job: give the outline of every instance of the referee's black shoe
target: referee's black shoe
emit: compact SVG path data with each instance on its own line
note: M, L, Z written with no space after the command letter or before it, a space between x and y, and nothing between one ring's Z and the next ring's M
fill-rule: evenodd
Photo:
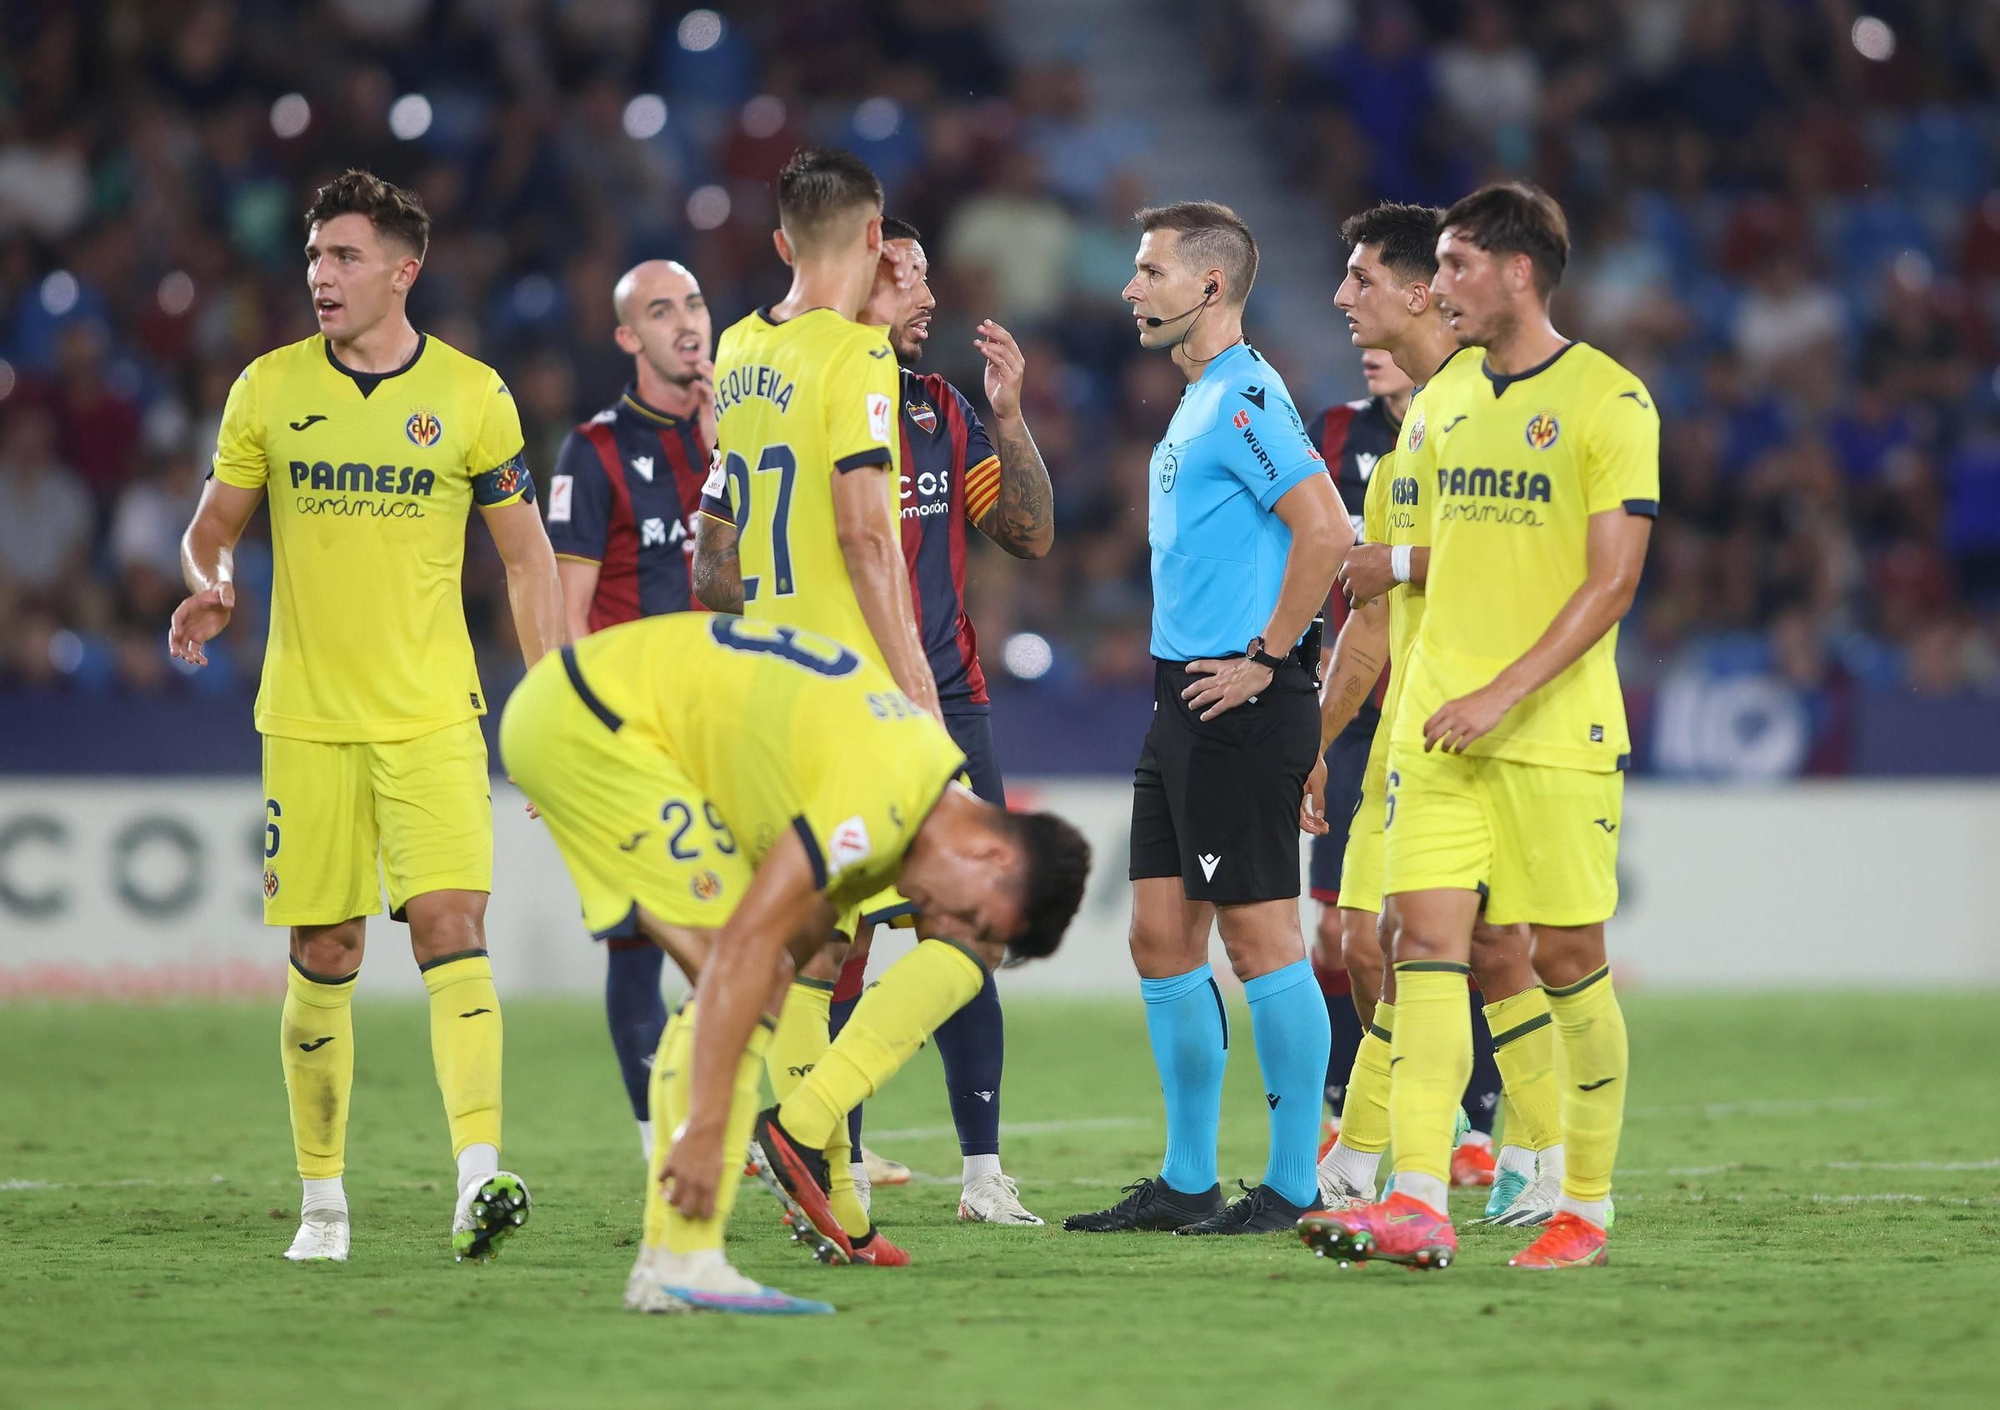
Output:
M1174 1231L1187 1224L1214 1216L1224 1208L1219 1183L1196 1195L1178 1191L1158 1179L1146 1178L1124 1187L1125 1198L1106 1210L1069 1216L1062 1222L1065 1231L1098 1232Z
M1176 1235L1232 1235L1294 1232L1299 1217L1319 1209L1318 1203L1307 1207L1296 1206L1267 1184L1261 1184L1253 1189L1239 1180L1239 1185L1246 1193L1206 1218L1174 1229Z

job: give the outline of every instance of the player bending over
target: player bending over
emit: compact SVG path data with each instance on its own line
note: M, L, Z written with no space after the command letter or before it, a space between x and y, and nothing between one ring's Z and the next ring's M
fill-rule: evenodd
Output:
M577 883L587 924L597 936L638 930L660 946L695 985L696 996L668 1026L653 1067L651 1093L656 1144L647 1186L643 1244L626 1288L626 1306L643 1311L830 1312L828 1304L790 1297L742 1276L724 1258L723 1239L756 1115L765 1052L794 967L810 962L832 932L835 914L894 882L920 911L926 939L907 961L970 998L992 964L1052 954L1080 902L1090 849L1071 825L1049 814L1009 814L954 784L966 759L942 727L856 651L813 632L735 617L670 614L599 631L531 670L506 707L500 740L507 767L537 806ZM854 1019L867 1038L841 1089L871 1091L918 1048L930 1030L916 1011L863 1006ZM872 1234L828 1243L828 1260L872 1262Z

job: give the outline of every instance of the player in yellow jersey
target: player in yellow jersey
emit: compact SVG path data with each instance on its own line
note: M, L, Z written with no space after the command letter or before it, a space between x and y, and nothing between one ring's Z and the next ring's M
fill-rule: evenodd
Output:
M1425 614L1395 717L1389 762L1386 877L1398 990L1391 1106L1396 1152L1395 1192L1385 1203L1342 1214L1329 1253L1441 1268L1457 1254L1444 1196L1453 1103L1469 1063L1469 1028L1458 996L1482 899L1491 922L1532 926L1535 968L1547 992L1564 1070L1560 1118L1566 1155L1559 1212L1513 1266L1564 1267L1602 1263L1627 1071L1626 1028L1609 979L1603 927L1617 905L1616 854L1628 736L1615 662L1616 625L1633 601L1658 503L1658 417L1648 390L1615 360L1554 330L1547 307L1570 250L1567 223L1557 203L1533 186L1502 182L1465 197L1445 213L1432 292L1461 345L1484 349L1477 372L1425 399L1433 532Z
M794 272L787 297L735 323L721 336L715 362L717 440L696 561L698 595L713 608L814 630L850 645L888 673L927 712L938 713L935 683L920 644L900 542L896 400L901 375L885 330L853 321L871 292L883 256L881 183L859 159L840 151L801 151L779 173L777 251Z
M656 1142L647 1189L644 1242L626 1289L627 1306L644 1311L829 1312L828 1305L789 1297L741 1276L725 1260L722 1241L754 1121L768 1030L794 966L807 965L831 934L835 913L896 882L924 916L926 939L906 962L970 997L991 964L1053 953L1081 898L1090 849L1073 827L1049 814L1011 814L953 783L966 760L945 730L856 648L790 626L724 615L678 614L639 620L595 633L534 668L509 700L501 726L504 761L545 818L581 893L586 924L600 934L635 925L685 970L699 997L669 1025L654 1065L651 1091ZM918 1048L929 1030L907 1011L875 1027L874 1042L842 1080L862 1085L878 1082ZM827 1248L831 1261L873 1261L867 1238ZM796 1211L799 1228L828 1214Z
M477 505L505 562L513 617L529 664L565 640L556 564L536 509L515 402L494 370L412 328L405 304L428 247L429 219L415 194L352 170L318 189L306 214L308 282L321 332L256 359L235 383L226 404L211 477L181 548L189 595L174 612L170 649L188 663L205 664L203 645L226 627L234 604L233 549L261 499L269 501L276 572L269 639L254 721L264 737L266 923L290 927L290 960L279 1041L303 1192L301 1225L287 1258L345 1260L351 1237L342 1177L353 1066L352 989L363 955L366 917L379 912L384 878L393 919L405 921L430 1000L433 1058L459 1171L451 1241L458 1258L486 1259L529 1212L526 1186L500 1167L502 1031L482 925L493 867L487 755L477 719L487 709L463 615L460 581L467 515Z
M1365 540L1342 565L1340 580L1357 605L1340 634L1322 697L1321 739L1328 742L1345 728L1389 661L1392 673L1341 866L1342 948L1366 1029L1347 1087L1340 1137L1320 1160L1322 1200L1333 1210L1373 1202L1380 1157L1389 1144L1390 1050L1394 1032L1394 973L1386 970L1377 922L1384 895L1384 835L1390 732L1427 599L1433 438L1426 434L1431 401L1451 398L1457 381L1477 375L1478 350L1461 348L1430 297L1441 211L1389 202L1347 220L1341 233L1351 248L1345 280L1335 296L1358 346L1386 351L1417 386L1404 417L1396 450L1377 464L1364 500ZM1529 961L1527 934L1522 926L1496 927L1481 922L1474 929L1470 960L1502 1077L1508 1126L1487 1214L1501 1218L1526 1191L1541 1164L1553 1178L1562 1162L1548 1008ZM1308 831L1325 828L1323 791L1304 820ZM1324 1229L1324 1221L1307 1218L1301 1230L1310 1236ZM1323 767L1312 779L1316 793L1326 787Z
M695 563L696 591L711 609L825 632L883 666L908 697L943 722L936 684L918 632L900 530L900 369L886 330L854 323L886 261L905 287L917 278L913 241L883 241L881 184L859 159L840 151L802 151L779 173L777 251L794 272L787 298L738 322L723 335L717 354L718 459L706 490ZM840 939L800 973L770 1050L769 1073L776 1096L826 1159L829 1183L817 1194L802 1187L791 1192L806 1208L839 1216L816 1221L829 1240L859 1237L871 1226L853 1186L845 1108L829 1123L819 1109L835 1101L814 1073L828 1049L830 997L861 915L907 913L901 899L888 892L836 917ZM842 1053L868 1043L878 1014L908 1008L930 1031L973 998L898 965L889 968L842 1032Z

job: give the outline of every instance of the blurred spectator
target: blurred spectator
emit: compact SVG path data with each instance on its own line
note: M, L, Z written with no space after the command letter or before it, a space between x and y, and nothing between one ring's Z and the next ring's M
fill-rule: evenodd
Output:
M1491 176L1533 178L1565 202L1575 240L1557 318L1644 375L1663 412L1663 518L1621 655L1666 767L1777 773L1841 768L1858 694L2000 692L2000 178L1992 134L2000 33L1987 6L1881 6L1893 54L1859 53L1849 5L1708 0L1177 0L1165 10L1202 19L1202 61L1163 77L1148 46L1092 31L1089 6L1065 35L1025 35L1011 0L893 0L685 7L533 0L196 0L181 6L11 6L0 29L0 562L0 673L13 688L234 691L255 678L272 564L263 515L240 547L238 619L199 676L172 671L158 647L178 581L177 546L231 384L252 357L310 333L296 213L317 182L352 164L415 186L434 217L433 243L411 309L421 328L499 368L518 400L531 468L545 476L561 436L626 379L610 330L609 283L640 257L678 257L699 275L720 328L781 294L788 276L771 249L771 175L802 142L853 143L882 169L892 210L926 232L940 306L926 369L951 375L984 411L970 326L992 315L1023 341L1036 436L1058 477L1056 550L1027 568L974 544L969 602L987 642L1039 631L1058 658L1042 689L1147 679L1146 456L1185 384L1165 359L1140 353L1117 295L1131 268L1134 207L1198 192L1147 188L1179 155L1156 149L1174 111L1218 100L1260 137L1228 152L1286 196L1330 274L1345 256L1328 232L1376 199L1448 201ZM496 696L518 669L497 561L475 529L463 583L475 644ZM1330 324L1323 346L1266 347L1296 388L1352 350Z
M83 479L56 457L53 420L39 409L22 409L10 417L0 444L0 503L7 507L0 515L0 580L17 593L49 603L60 597L64 587L83 578L96 519L91 494Z
M1005 309L1016 321L1035 322L1053 315L1063 299L1076 223L1040 183L1039 163L1031 151L1016 149L1003 158L991 189L963 201L945 231L942 247L945 258L978 292L971 301L978 307Z

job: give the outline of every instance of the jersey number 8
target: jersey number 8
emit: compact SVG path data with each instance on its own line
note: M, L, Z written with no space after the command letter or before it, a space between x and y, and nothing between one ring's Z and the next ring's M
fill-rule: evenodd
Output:
M797 466L796 456L789 444L781 443L765 447L756 463L755 474L777 473L779 477L771 513L771 537L774 595L781 597L793 595L796 589L788 539L789 517ZM748 535L752 517L751 468L741 453L731 451L724 462L724 472L732 484L735 515L740 535ZM743 578L744 602L755 601L761 579L746 574Z
M785 625L717 613L710 620L710 635L720 646L739 651L776 656L819 675L834 678L847 676L859 668L861 661L855 652L830 638Z

